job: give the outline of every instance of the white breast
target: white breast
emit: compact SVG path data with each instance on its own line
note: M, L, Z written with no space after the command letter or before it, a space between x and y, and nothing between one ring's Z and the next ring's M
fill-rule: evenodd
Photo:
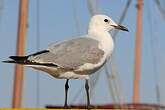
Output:
M114 44L113 40L111 36L108 32L104 31L99 31L93 30L95 31L90 31L90 34L92 34L91 38L92 37L94 39L99 41L99 48L105 52L105 55L106 59L110 57L112 53L114 48Z

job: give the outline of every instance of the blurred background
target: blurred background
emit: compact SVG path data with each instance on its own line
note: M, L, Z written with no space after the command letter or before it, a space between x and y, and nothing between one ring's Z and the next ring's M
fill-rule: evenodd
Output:
M129 32L118 31L118 33L115 31L110 32L114 39L115 43L115 50L110 62L109 62L95 74L91 76L90 87L91 85L91 104L98 104L121 103L132 103L133 92L135 49L135 44L137 19L137 0L29 0L28 9L28 18L26 38L25 54L33 53L34 52L45 49L52 43L62 41L66 39L74 38L74 36L78 36L87 33L88 23L93 14L105 14L109 16L118 23L120 22L129 29ZM164 43L165 39L165 0L144 0L143 6L142 23L142 32L141 75L139 85L140 83L140 103L152 103L165 105L165 73L164 75L165 69L164 67L165 63L165 47ZM65 80L55 79L49 75L30 68L25 68L23 84L22 107L28 107L32 108L36 107L43 108L46 104L60 105L64 105L64 88ZM0 52L0 61L6 60L8 56L16 54L17 32L19 8L19 0L0 0ZM12 102L14 74L14 64L8 64L0 63L0 107L12 107ZM69 94L69 104L81 104L86 102L86 96L84 86L84 80L70 80L69 85L70 85Z

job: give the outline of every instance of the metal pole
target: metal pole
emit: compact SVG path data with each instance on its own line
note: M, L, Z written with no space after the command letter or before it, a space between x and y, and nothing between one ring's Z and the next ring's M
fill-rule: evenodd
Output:
M27 19L28 5L28 0L20 0L19 9L19 16L18 25L17 42L17 48L16 53L19 57L20 56L24 55L25 42L26 30ZM23 80L23 76L24 70L23 66L20 65L16 65L15 68L15 76L14 80L13 95L12 107L15 108L21 108L22 92Z
M134 103L138 103L140 100L140 93L139 95L140 90L140 86L139 83L140 85L141 70L141 52L142 42L141 44L142 38L142 14L143 4L143 0L137 0L137 23L136 36L135 53L135 57L134 72L134 80L133 95L133 101Z

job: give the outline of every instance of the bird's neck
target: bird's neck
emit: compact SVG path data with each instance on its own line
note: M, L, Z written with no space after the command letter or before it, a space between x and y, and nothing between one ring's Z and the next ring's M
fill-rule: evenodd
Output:
M110 33L104 30L100 31L102 30L97 31L99 30L89 30L88 33L89 34L91 35L93 39L95 39L99 41L99 45L100 49L104 50L104 52L108 55L106 56L110 56L112 52L114 47L114 43L112 38L110 34L108 34Z

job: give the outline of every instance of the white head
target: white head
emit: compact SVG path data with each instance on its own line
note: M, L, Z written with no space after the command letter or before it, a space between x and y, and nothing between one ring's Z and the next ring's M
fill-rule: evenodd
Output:
M89 31L107 31L107 32L113 29L119 29L124 31L128 31L129 30L125 27L117 24L109 17L105 15L96 15L92 17L89 24Z

